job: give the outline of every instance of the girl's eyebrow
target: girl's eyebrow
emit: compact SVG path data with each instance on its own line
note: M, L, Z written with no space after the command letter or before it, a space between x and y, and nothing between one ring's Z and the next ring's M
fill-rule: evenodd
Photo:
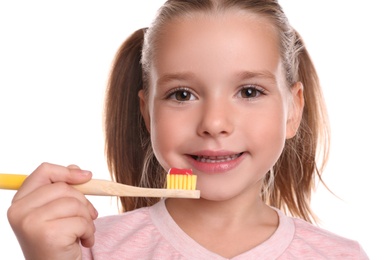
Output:
M237 73L237 77L241 80L245 80L257 78L267 79L273 81L271 82L276 82L276 78L274 74L269 71L241 71Z
M247 80L257 78L265 79L269 80L273 82L276 82L276 78L274 74L270 72L265 70L263 71L250 71L244 70L246 71L241 71L235 74L236 75L234 76L240 80ZM195 74L191 72L180 72L176 73L170 73L164 74L160 77L159 77L157 81L157 85L161 85L171 81L178 80L178 81L183 80L191 80L196 78Z
M180 72L176 73L170 73L164 74L160 77L159 77L157 81L157 85L165 84L165 83L176 80L190 80L195 78L195 74L190 72Z

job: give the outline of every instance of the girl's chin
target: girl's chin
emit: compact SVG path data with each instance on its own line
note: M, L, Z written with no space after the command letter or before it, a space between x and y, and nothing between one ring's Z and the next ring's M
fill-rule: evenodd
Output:
M227 187L221 187L217 189L214 187L206 187L204 188L200 188L201 194L201 199L204 200L212 202L219 202L228 201L240 195L240 193L232 190Z

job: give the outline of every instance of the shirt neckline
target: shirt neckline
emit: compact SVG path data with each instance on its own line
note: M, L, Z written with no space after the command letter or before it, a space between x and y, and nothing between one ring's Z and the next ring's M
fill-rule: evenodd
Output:
M152 221L161 234L167 241L172 246L182 255L186 258L191 259L209 259L224 260L228 259L210 251L199 244L184 232L176 223L170 215L165 205L165 200L161 200L161 201L149 208L150 214ZM288 247L292 241L295 231L295 226L293 220L282 213L279 209L273 208L277 213L279 218L279 224L275 232L269 239L255 247L231 259L237 260L246 259L274 259L280 256Z

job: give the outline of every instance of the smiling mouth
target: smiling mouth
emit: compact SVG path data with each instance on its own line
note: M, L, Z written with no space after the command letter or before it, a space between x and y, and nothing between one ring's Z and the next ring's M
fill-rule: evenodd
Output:
M237 154L221 156L215 156L195 155L191 155L192 158L199 162L210 163L220 163L229 161L234 160L241 156L244 153L239 153Z

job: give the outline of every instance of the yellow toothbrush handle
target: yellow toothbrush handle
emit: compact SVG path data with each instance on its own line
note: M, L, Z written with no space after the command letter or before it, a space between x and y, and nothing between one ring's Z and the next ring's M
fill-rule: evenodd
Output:
M27 175L17 174L6 174L0 173L0 189L18 190L21 186L24 181L27 177Z

